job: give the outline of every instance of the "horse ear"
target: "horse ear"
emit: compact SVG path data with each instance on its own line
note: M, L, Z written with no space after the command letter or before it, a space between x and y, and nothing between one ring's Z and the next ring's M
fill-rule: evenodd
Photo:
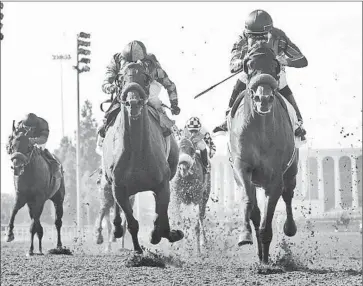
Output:
M275 60L277 64L276 71L277 75L279 75L281 71L281 65L279 61L277 60Z
M13 120L12 129L12 130L14 134L16 130L15 125L15 120Z

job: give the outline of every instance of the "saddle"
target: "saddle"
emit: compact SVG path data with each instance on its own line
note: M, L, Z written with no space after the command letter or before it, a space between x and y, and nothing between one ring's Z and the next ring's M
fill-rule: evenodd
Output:
M147 104L146 108L148 108L148 111L151 115L158 123L161 127L163 131L163 135L166 137L172 134L172 128L175 124L175 121L168 118L166 114L163 114L150 104ZM112 126L114 123L117 116L120 111L122 105L118 102L116 102L105 112L109 115L106 116L107 120L105 126L105 132L107 132L108 128Z

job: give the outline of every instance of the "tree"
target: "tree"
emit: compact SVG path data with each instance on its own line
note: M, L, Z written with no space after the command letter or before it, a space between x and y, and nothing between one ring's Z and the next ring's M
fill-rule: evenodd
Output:
M96 153L97 135L97 123L93 114L91 101L86 100L81 111L80 134L80 174L81 180L80 184L81 192L81 197L82 215L88 224L92 224L96 217L99 209L98 188L96 183L97 175L90 177L90 174L100 166L101 162L101 157ZM73 142L67 137L61 139L60 147L55 152L55 153L62 163L65 171L65 182L66 194L64 206L64 220L66 224L72 224L76 222L77 193L76 188L76 148Z

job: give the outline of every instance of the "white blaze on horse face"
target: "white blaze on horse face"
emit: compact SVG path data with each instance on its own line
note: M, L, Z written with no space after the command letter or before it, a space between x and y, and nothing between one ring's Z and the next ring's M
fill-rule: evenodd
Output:
M143 107L142 100L139 92L135 90L134 90L127 92L126 105L130 116L132 117L130 118L136 120L140 115Z
M274 99L274 92L272 88L268 85L264 84L262 84L257 87L256 91L251 91L252 93L254 105L257 113L261 114L259 115L264 115L269 113L272 109L272 107Z
M193 158L189 155L185 153L182 153L179 157L179 161L178 168L182 177L185 177L190 171L190 169L194 163L194 162Z

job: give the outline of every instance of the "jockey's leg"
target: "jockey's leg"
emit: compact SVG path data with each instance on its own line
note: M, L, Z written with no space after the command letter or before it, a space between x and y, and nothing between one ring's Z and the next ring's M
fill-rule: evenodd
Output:
M227 111L226 112L226 117L227 117L234 103L238 96L242 91L246 89L246 84L240 79L238 79L233 89L231 97L229 101L229 107ZM227 119L225 119L225 121L220 125L215 128L214 127L213 133L216 133L221 131L224 132L228 131L227 124Z
M58 172L60 169L60 165L56 158L51 154L49 150L45 148L43 148L43 152L49 161L51 166L51 172L53 175L58 173Z
M285 87L280 90L279 91L293 107L295 110L297 118L300 124L300 126L299 128L295 130L295 136L301 137L302 140L306 140L305 139L306 132L302 125L303 121L301 114L294 97L293 94L288 85L285 86Z
M162 129L164 138L170 135L171 135L173 126L175 125L175 121L171 120L167 115L165 111L162 106L162 103L158 96L157 89L155 90L151 90L150 88L150 94L148 102L148 106L149 105L157 110L160 118L160 125Z
M99 133L101 138L103 138L105 137L106 129L107 125L111 122L113 118L115 118L118 113L120 110L121 105L120 104L117 100L113 100L108 110L106 111L104 116L103 121L98 130Z

